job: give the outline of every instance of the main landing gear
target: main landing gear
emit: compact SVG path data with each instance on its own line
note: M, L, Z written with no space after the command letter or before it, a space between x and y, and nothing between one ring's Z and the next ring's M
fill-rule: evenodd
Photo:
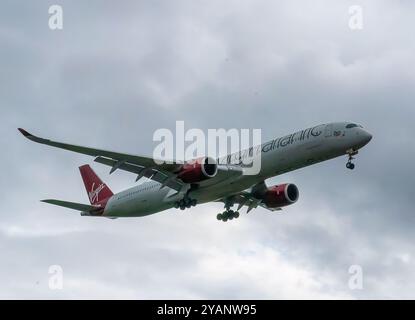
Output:
M197 200L196 199L192 199L187 196L184 197L184 198L180 200L175 203L175 208L181 208L179 209L184 210L187 208L189 208L193 206L196 206L197 202Z
M239 218L240 215L238 211L229 210L225 210L223 213L219 213L217 216L217 219L220 221L226 222L226 221Z
M238 211L234 211L230 209L234 204L234 202L232 198L229 198L225 200L225 211L221 213L217 214L217 220L225 222L229 220L231 220L239 218L240 215Z
M348 157L349 155L348 160L348 162L346 164L346 168L347 168L351 170L353 170L355 168L355 164L351 162L356 158L352 157L358 154L358 151L356 150L349 150L348 152L347 150Z

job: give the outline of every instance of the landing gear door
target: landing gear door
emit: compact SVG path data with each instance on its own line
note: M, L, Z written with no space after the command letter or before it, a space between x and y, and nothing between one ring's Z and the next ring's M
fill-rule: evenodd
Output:
M333 134L333 125L331 124L327 125L326 124L325 131L325 137L331 137Z

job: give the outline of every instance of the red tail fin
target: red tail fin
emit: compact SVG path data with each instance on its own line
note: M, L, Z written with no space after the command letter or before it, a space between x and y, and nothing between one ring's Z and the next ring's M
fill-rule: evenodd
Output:
M108 187L96 174L89 165L84 165L79 168L80 172L91 204L95 204L103 200L107 199L113 195L113 193Z

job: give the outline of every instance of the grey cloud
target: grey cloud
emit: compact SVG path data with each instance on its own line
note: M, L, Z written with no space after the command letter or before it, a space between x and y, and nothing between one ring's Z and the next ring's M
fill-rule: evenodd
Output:
M1 188L4 198L1 204L0 245L3 258L0 266L1 298L301 298L309 297L354 298L413 298L413 210L414 188L412 127L415 77L412 71L414 64L412 2L364 1L365 28L354 33L347 28L349 5L360 4L355 1L326 2L284 1L265 1L234 1L178 1L124 2L115 6L110 2L63 1L65 30L52 32L47 27L47 0L34 3L2 1L0 13L2 125L0 129L3 149ZM214 214L221 209L219 204L203 205L183 214L174 210L141 219L111 221L81 218L75 213L47 206L38 202L40 198L54 197L77 201L87 201L76 167L93 159L29 143L18 134L16 128L22 126L42 135L76 143L141 154L152 154L152 134L158 127L174 128L174 120L184 120L187 128L261 128L264 140L318 123L347 120L362 123L375 137L358 157L356 171L348 172L344 166L347 159L337 159L271 179L269 183L292 181L300 186L301 200L279 217L260 209L234 223L217 223ZM117 191L132 185L135 178L127 173L107 174L108 169L94 164L94 169ZM47 289L48 266L59 263L64 269L65 289L59 292ZM348 267L359 263L364 269L364 290L352 291L347 287Z

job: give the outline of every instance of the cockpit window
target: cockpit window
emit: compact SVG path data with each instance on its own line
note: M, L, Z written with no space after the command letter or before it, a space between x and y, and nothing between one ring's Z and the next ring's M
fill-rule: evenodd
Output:
M346 127L348 129L356 127L358 127L358 125L353 123L349 123L351 124L347 124Z

